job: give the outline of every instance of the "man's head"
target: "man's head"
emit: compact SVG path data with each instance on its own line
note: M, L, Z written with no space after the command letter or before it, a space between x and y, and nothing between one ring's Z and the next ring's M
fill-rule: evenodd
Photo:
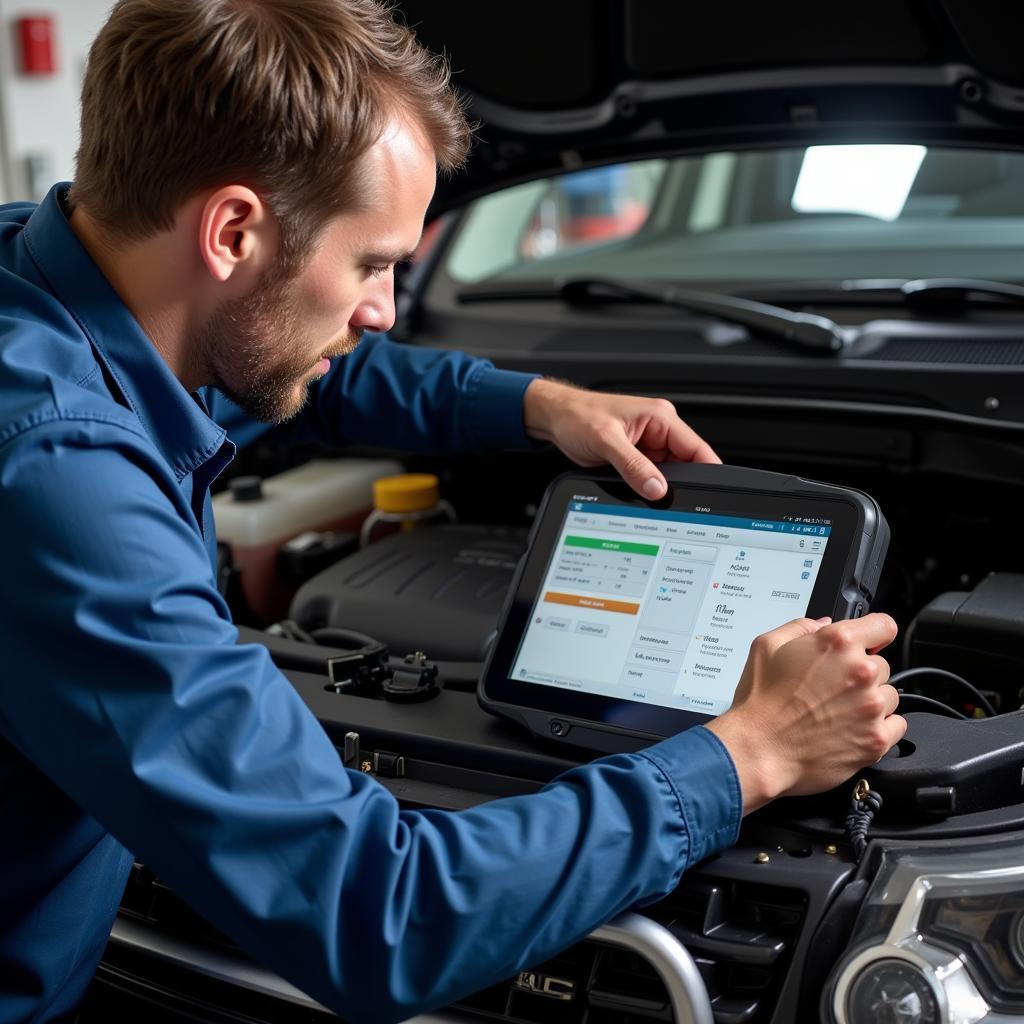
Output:
M449 85L447 68L373 0L120 0L92 46L83 90L81 140L71 204L84 212L109 250L135 246L164 233L182 231L195 242L195 265L211 283L216 300L188 318L188 360L196 379L220 385L256 416L279 420L297 411L321 358L351 348L363 328L388 329L393 318L392 263L416 245L437 166L451 171L463 161L470 136L463 110ZM372 256L357 280L353 261Z

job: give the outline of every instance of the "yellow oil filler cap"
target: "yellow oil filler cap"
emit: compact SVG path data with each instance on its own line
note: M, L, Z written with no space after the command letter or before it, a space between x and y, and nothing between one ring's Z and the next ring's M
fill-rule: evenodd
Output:
M434 508L439 502L439 480L436 475L423 473L409 473L382 477L373 482L373 499L375 508L381 512L394 514L423 512Z

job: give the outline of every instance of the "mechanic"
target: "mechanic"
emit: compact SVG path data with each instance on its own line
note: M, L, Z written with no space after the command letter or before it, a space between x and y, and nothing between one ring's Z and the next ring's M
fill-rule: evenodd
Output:
M843 623L797 620L755 641L733 709L715 721L633 755L615 755L571 771L538 793L456 813L401 811L388 791L367 775L346 770L321 727L259 645L241 645L215 584L210 485L231 460L235 442L250 442L270 422L286 422L292 439L441 452L511 448L547 438L579 464L613 463L639 492L657 497L666 485L650 460L717 458L666 402L596 394L496 369L481 359L396 345L381 335L393 323L393 265L416 248L438 168L452 171L463 159L470 134L444 67L372 0L121 0L94 44L86 73L76 183L56 186L40 205L13 204L0 210L3 330L0 351L4 661L0 708L0 1021L48 1021L74 1014L99 960L135 854L205 916L267 965L349 1020L389 1021L450 1001L548 957L624 909L668 894L687 867L735 840L741 815L780 795L829 789L881 755L905 730L880 650L895 637L895 624L883 614Z

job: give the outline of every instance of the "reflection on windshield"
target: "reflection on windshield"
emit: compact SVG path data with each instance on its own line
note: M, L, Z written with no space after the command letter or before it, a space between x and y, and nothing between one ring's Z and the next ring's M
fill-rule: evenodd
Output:
M810 146L806 151L792 196L791 206L798 213L846 213L861 214L888 221L896 220L901 214L912 190L926 152L924 146L882 145Z
M552 181L522 239L520 249L523 259L537 259L583 244L632 236L641 228L647 217L657 175L647 164L624 165L620 164L565 175Z
M1024 155L1012 152L895 145L848 145L717 153L596 168L517 186L477 201L470 210L447 260L449 275L466 283L487 279L560 280L570 276L611 274L640 281L699 282L709 284L955 276L1008 280L1024 279Z

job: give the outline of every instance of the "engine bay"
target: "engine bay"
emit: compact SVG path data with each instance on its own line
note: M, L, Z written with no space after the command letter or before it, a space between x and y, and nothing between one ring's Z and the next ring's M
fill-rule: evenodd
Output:
M758 459L758 467L857 487L875 497L891 526L891 544L872 609L889 612L900 626L900 638L885 652L894 673L918 670L904 681L908 735L863 777L882 805L863 825L861 845L850 825L854 780L821 796L780 800L745 818L738 844L686 872L678 889L637 918L667 930L691 956L700 985L686 989L675 974L659 975L650 951L594 936L534 971L470 997L454 1009L474 1020L624 1022L682 1019L682 1008L706 999L715 1021L854 1020L847 1008L874 999L872 985L901 986L924 1007L947 996L899 973L917 952L892 930L908 895L893 903L878 888L918 855L923 878L933 858L990 857L1019 847L1023 831L1020 640L1024 625L1024 562L1016 528L1021 494L1009 459L1004 471L990 472L989 439L953 437L950 466L974 452L973 476L937 471L945 438L921 434L913 442L930 464L895 465L874 451L816 459L784 446L794 420L756 430L762 450L778 441L774 459ZM592 753L534 736L480 710L475 689L509 586L546 486L569 465L555 452L541 450L498 458L402 458L405 469L436 474L457 519L389 532L361 548L351 521L306 542L316 558L281 557L273 586L285 620L270 623L254 612L240 583L241 572L226 559L223 584L244 641L262 643L323 725L347 767L370 773L406 807L460 809L502 796L532 792ZM1015 1011L1023 971L1012 955L1013 898L1003 892L983 898L968 943L962 919L975 895L928 906L926 951L968 949L972 978L989 1005ZM102 971L130 970L140 944L171 931L186 941L191 970L213 951L236 958L243 955L205 927L200 941L196 917L139 866L125 898ZM271 439L241 457L233 475L272 477L295 460ZM571 986L573 998L556 1004L545 987ZM238 979L213 1000L238 1001ZM973 682L974 694L942 672ZM715 427L689 419L711 437ZM849 451L859 434L843 434Z

